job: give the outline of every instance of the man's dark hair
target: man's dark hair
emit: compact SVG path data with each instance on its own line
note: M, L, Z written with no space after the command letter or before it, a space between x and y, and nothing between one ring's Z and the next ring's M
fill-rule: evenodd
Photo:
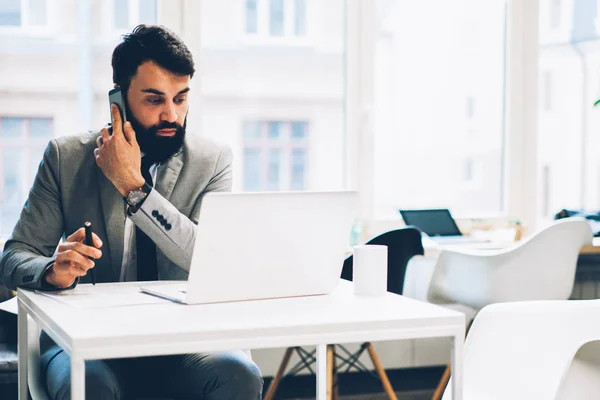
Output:
M138 67L144 62L152 61L167 70L177 75L193 77L195 71L192 54L180 38L170 30L162 26L141 24L134 28L132 32L123 36L123 41L114 49L112 57L113 82L123 88L125 94L128 89L132 78L137 72Z

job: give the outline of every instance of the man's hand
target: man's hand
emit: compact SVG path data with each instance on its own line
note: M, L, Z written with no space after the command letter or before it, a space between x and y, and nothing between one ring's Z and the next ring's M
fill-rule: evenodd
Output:
M132 190L142 187L145 181L141 173L141 155L139 146L136 139L135 133L131 125L128 121L123 125L120 113L117 106L113 104L111 105L112 119L112 136L106 127L101 130L101 135L97 140L97 147L94 151L96 162L106 177L110 180L121 195L125 196Z
M87 271L95 265L94 261L88 259L88 256L97 259L101 257L102 253L99 249L102 245L100 238L93 232L93 237L94 247L83 244L85 237L85 229L82 227L67 238L65 242L61 243L58 247L55 262L45 274L44 278L46 282L58 288L68 288L73 284L76 278L86 275Z

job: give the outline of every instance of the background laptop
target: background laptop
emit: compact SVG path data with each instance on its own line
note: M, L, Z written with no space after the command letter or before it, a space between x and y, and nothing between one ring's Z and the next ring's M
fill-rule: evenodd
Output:
M188 304L208 303L325 294L331 293L338 285L353 223L358 211L358 193L354 191L337 192L283 192L261 193L209 193L203 198L188 281L149 285L141 288L144 292Z
M482 240L477 240L462 234L459 229L453 217L448 209L421 209L417 210L399 210L400 213L406 225L411 225L415 226L432 238L432 239L441 244L462 243L468 243L479 242Z

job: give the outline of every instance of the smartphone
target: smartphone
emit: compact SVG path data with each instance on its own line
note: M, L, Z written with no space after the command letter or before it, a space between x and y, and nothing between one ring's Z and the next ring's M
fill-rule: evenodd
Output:
M121 90L120 86L109 91L109 109L110 111L110 105L116 104L119 109L122 118L123 124L127 119L125 108L124 96ZM111 116L111 121L112 119L112 113Z

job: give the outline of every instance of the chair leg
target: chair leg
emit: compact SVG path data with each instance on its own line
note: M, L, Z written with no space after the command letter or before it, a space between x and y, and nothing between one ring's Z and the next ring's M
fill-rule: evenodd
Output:
M339 400L339 396L338 377L336 365L336 356L335 345L332 345L333 349L333 359L332 363L333 373L333 387L332 400Z
M335 356L334 345L327 345L326 367L327 371L327 375L326 380L327 378L326 386L327 384L326 395L326 400L333 400L333 388L334 366L334 362Z
M267 391L266 395L264 396L264 400L272 400L274 397L277 389L283 376L291 358L294 347L288 347L286 350L278 371L276 375L271 382Z
M451 373L451 368L450 364L448 364L440 380L432 397L432 400L440 400L449 381Z
M384 389L387 395L390 400L398 400L396 395L385 371L381 363L372 343L368 342L366 345L368 352L376 371L382 383Z

